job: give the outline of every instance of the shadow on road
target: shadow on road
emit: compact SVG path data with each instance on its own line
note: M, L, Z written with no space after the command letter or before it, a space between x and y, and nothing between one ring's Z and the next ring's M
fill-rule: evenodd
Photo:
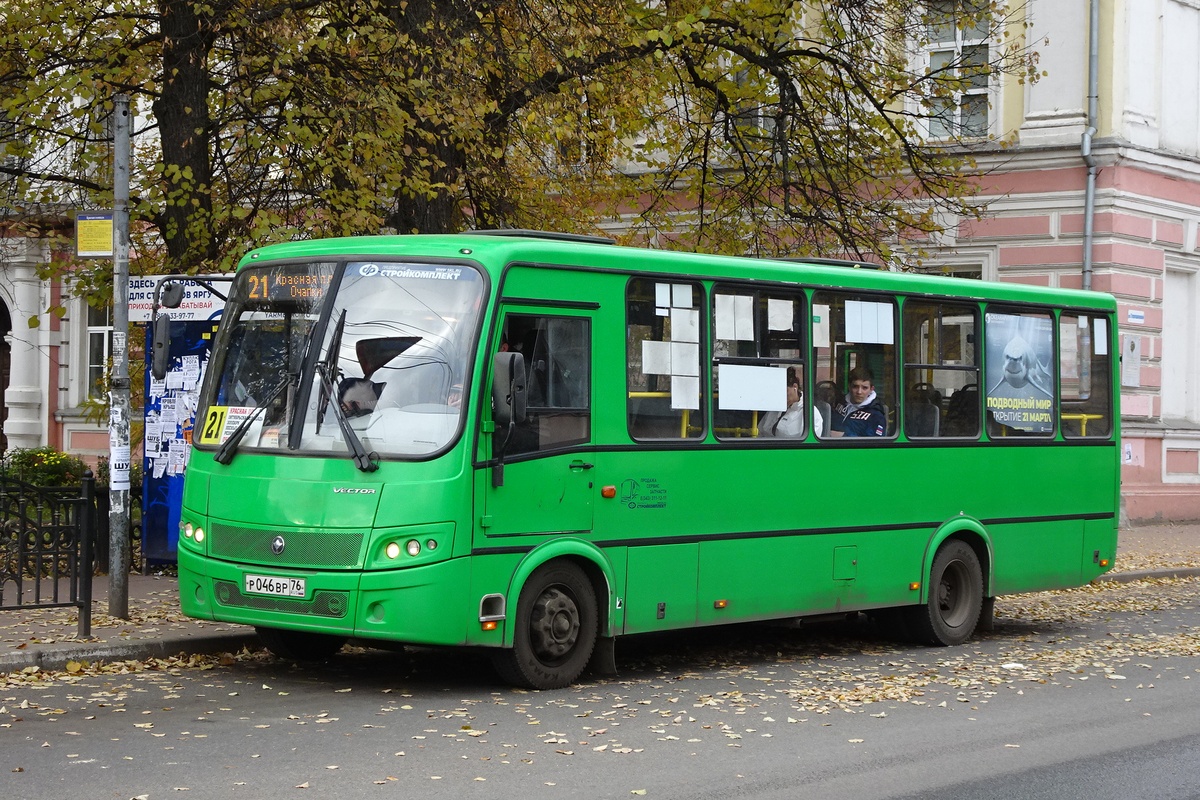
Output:
M1009 619L998 620L993 631L978 635L957 649L917 645L859 613L841 619L816 622L750 623L620 637L616 650L618 674L612 677L586 672L581 680L583 685L594 685L676 680L716 672L742 672L782 663L801 670L829 662L863 656L934 665L947 655L968 651L986 657L1014 644L1069 638L1082 630L1072 623L1037 624ZM381 689L400 685L419 691L511 691L493 672L488 651L459 648L393 647L384 651L357 641L323 662L297 664L274 658L236 663L231 668L287 677L316 684L349 684L366 689Z

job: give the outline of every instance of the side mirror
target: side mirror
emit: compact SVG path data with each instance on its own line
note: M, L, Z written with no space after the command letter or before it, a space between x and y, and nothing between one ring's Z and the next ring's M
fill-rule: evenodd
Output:
M157 314L153 323L151 366L152 376L157 380L164 380L170 361L170 330L171 318L165 314Z
M181 283L173 282L168 282L162 285L162 292L160 304L164 307L169 308L178 308L184 297L184 288Z
M492 393L494 419L498 432L503 432L512 424L525 422L526 416L526 375L523 354L516 352L500 352L495 354L494 360Z

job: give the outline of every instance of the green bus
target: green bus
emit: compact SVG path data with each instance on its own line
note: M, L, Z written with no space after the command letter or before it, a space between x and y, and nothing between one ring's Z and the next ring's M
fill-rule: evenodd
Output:
M1116 550L1119 484L1115 301L1105 294L885 271L849 263L741 258L619 247L605 239L523 231L345 238L277 244L251 252L240 262L204 375L186 474L178 548L180 603L190 617L253 625L273 652L296 660L326 658L349 640L488 648L505 680L537 689L569 686L587 666L615 669L614 641L619 635L739 622L868 612L920 642L953 646L990 624L996 595L1083 585L1112 567Z

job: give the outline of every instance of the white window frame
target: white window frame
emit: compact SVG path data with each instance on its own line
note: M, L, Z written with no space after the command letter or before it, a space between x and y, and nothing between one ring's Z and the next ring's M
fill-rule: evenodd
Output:
M983 83L955 94L953 101L953 115L949 131L939 127L932 111L927 112L924 119L926 136L932 141L969 140L983 140L996 135L999 116L999 98L998 75L993 73L977 78ZM935 69L936 54L950 52L949 63L960 63L965 50L981 47L986 48L985 60L989 62L994 56L995 41L990 38L970 36L970 31L963 31L956 23L953 27L953 39L945 38L935 42L931 24L928 33L931 41L923 44L919 54L920 66L925 69ZM984 101L985 123L981 131L968 134L963 131L963 109L965 97ZM957 9L970 0L945 0L954 3ZM927 0L926 5L932 15L932 2Z
M93 400L106 400L104 394L98 391L93 380L93 371L99 368L101 379L106 375L112 352L113 329L111 305L100 308L96 308L83 301L82 307L84 326L83 346L81 354L84 364L81 397L82 401ZM102 344L102 354L100 364L94 363L93 354L93 343L98 337ZM100 321L93 317L98 314L102 314L106 324L96 324Z
M1163 326L1160 363L1162 376L1160 415L1176 422L1182 420L1194 424L1200 423L1200 381L1194 359L1200 351L1200 329L1195 316L1200 304L1200 272L1195 265L1169 258L1164 274Z
M986 281L996 281L1000 279L998 267L998 253L995 247L956 247L930 253L922 263L912 271L934 275L953 275L959 277L979 279Z

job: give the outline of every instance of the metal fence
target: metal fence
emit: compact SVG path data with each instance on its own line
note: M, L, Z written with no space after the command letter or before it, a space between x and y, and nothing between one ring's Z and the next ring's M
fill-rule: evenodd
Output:
M39 487L0 474L0 611L22 608L78 607L78 636L90 637L93 564L92 550L96 519L94 479L89 471L79 487L53 488Z

